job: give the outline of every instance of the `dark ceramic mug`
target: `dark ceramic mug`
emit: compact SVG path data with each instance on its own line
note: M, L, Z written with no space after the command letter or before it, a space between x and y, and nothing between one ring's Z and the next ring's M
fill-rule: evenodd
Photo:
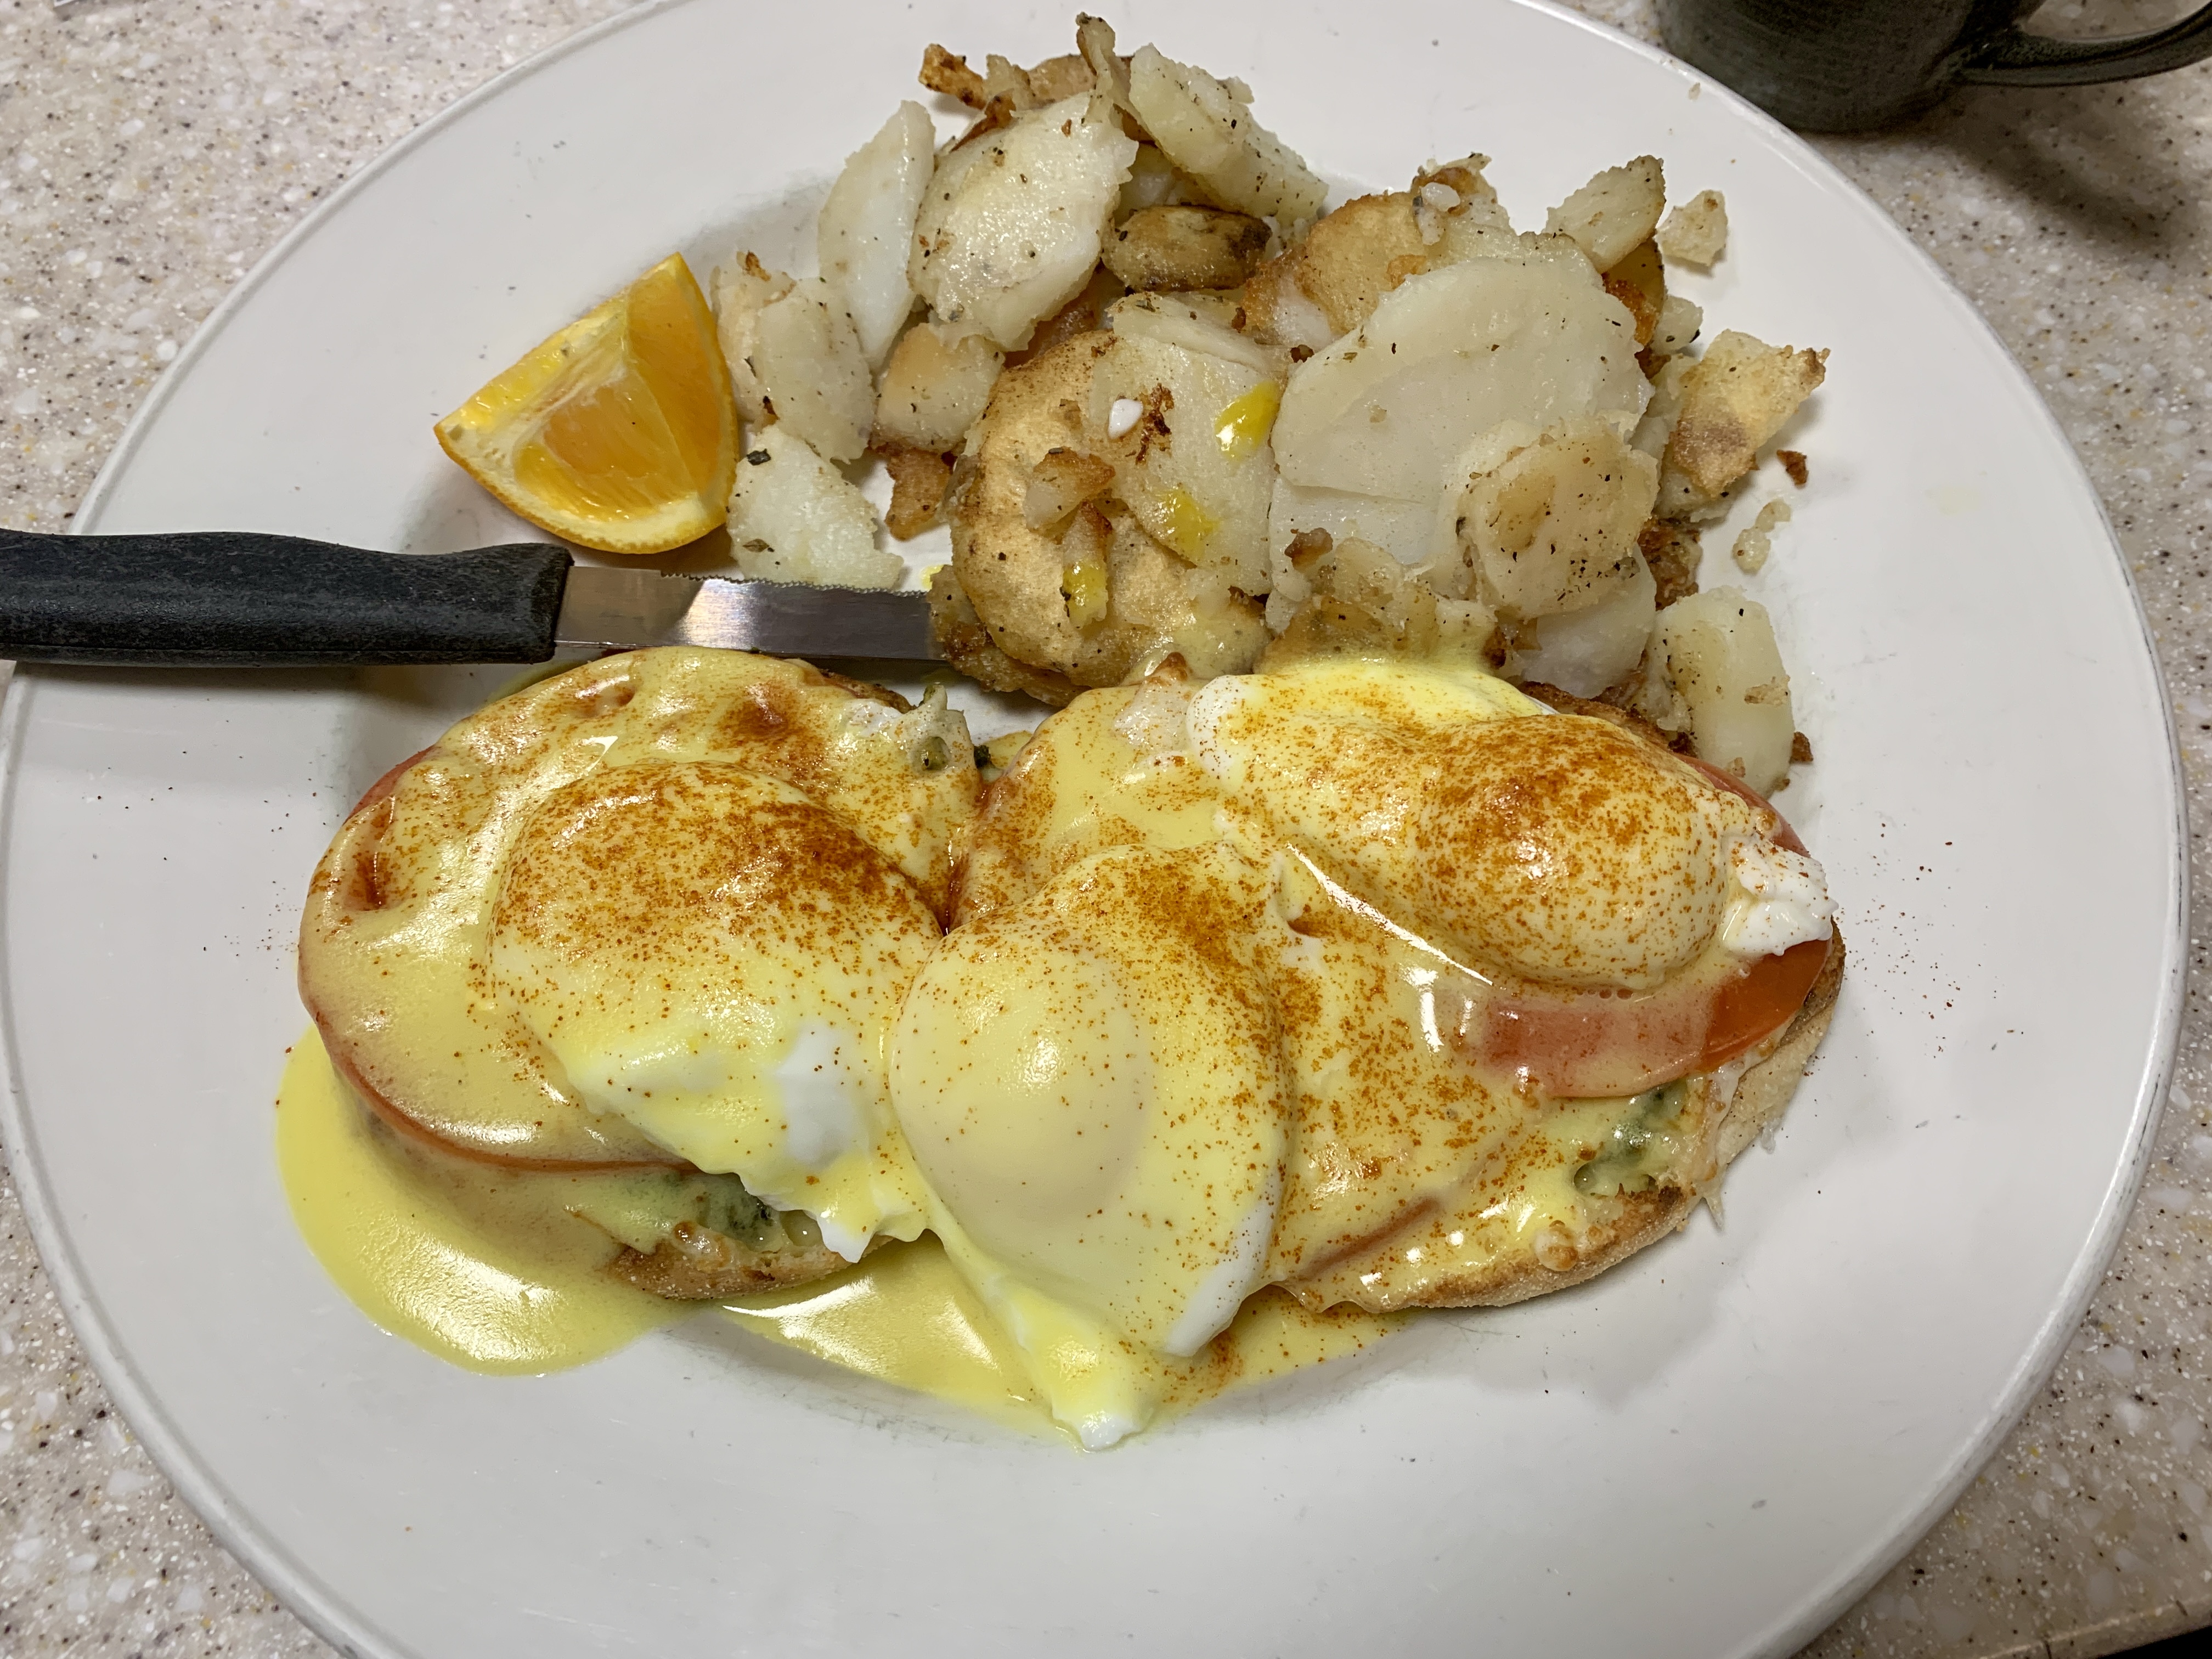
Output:
M2212 3L2160 31L2118 39L2074 41L2029 33L2017 26L2039 0L1656 0L1661 28L1668 49L1793 126L1826 132L1866 129L1905 118L1929 107L1959 83L2048 87L2125 79L2179 68L2212 55Z

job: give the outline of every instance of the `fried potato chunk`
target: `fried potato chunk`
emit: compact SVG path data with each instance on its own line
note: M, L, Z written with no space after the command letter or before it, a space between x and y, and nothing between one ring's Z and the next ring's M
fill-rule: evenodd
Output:
M1030 492L1054 450L1108 456L1110 441L1086 419L1097 363L1129 343L1100 332L1073 339L1003 374L955 471L948 513L952 530L954 573L991 645L1013 660L1085 685L1115 684L1155 651L1174 647L1214 665L1247 665L1266 639L1257 603L1186 563L1152 538L1130 513L1085 504L1066 520L1057 537L1030 522ZM1103 617L1090 587L1102 565L1108 591Z
M1411 277L1454 263L1464 252L1457 236L1423 240L1414 195L1397 190L1387 195L1357 197L1319 220L1297 245L1260 266L1243 289L1249 328L1261 337L1317 351L1368 320L1385 295ZM1458 228L1459 220L1447 214L1447 228Z
M1104 265L1130 289L1149 291L1234 289L1248 278L1267 244L1269 234L1264 222L1248 215L1197 205L1175 204L1145 208L1126 217L1104 245Z
M1212 571L1247 594L1265 592L1267 579L1267 521L1275 471L1269 440L1281 398L1267 358L1245 340L1185 307L1134 298L1116 307L1110 345L1096 355L1085 409L1095 452L1114 465L1116 493L1150 536L1197 569Z
M1118 53L1115 30L1104 19L1085 13L1078 13L1076 40L1078 53L1093 72L1095 88L1111 105L1128 118L1128 124L1142 128L1130 99L1129 59Z
M1650 351L1658 356L1671 356L1686 350L1701 330L1703 320L1702 307L1681 296L1669 293L1665 298L1651 336L1647 343Z
M1016 365L1079 335L1093 331L1103 326L1107 310L1127 293L1124 283L1103 265L1095 270L1085 286L1055 313L1038 325L1026 347L1006 355L1006 361Z
M908 274L908 248L923 194L934 169L934 130L928 116L918 103L902 101L882 129L845 162L817 222L818 264L823 276L838 291L855 327L868 367L880 369L914 304Z
M1540 428L1559 419L1607 413L1633 422L1650 393L1636 361L1632 319L1573 246L1559 239L1506 257L1474 259L1411 279L1381 304L1366 324L1292 371L1273 441L1281 476L1292 484L1433 506L1455 458L1479 436L1510 419Z
M1380 546L1408 568L1425 565L1438 550L1437 501L1407 501L1323 488L1311 489L1291 484L1279 475L1270 507L1269 529L1271 588L1268 599L1269 625L1280 629L1310 592L1290 556L1305 537L1318 535L1336 540L1356 539Z
M1509 422L1472 444L1458 464L1456 495L1448 489L1459 556L1458 572L1437 571L1440 584L1494 608L1515 649L1508 665L1516 674L1547 680L1582 696L1595 696L1626 678L1643 658L1652 625L1657 583L1639 552L1638 536L1656 492L1658 468L1650 457L1626 443L1613 422L1580 416L1555 422L1540 433Z
M1279 374L1287 369L1290 359L1285 355L1271 350L1238 329L1236 319L1238 307L1233 292L1200 290L1128 295L1107 307L1102 324L1117 334L1146 337L1244 364L1256 373Z
M890 448L879 450L893 483L893 496L884 518L890 534L899 540L911 539L939 523L942 502L950 483L951 468L944 455L935 451L908 448Z
M840 586L878 588L895 586L905 566L898 556L876 548L874 511L857 489L781 422L761 433L739 463L727 524L735 560L749 578Z
M1069 53L1046 59L1028 69L1025 76L1034 96L1039 103L1050 103L1093 90L1096 84L1095 74L1080 53Z
M1130 177L1123 187L1116 214L1117 222L1146 208L1178 204L1218 205L1200 184L1170 161L1157 145L1148 141L1139 141L1137 155L1131 164Z
M956 469L948 513L952 529L953 571L993 644L1017 661L1067 677L1077 684L1113 684L1150 642L1124 629L1080 629L1069 619L1061 583L1067 559L1059 538L1030 525L1027 495L1038 465L1053 451L1083 447L1089 436L1084 416L1095 358L1112 345L1111 337L1093 333L1078 337L1003 373Z
M1608 272L1638 246L1653 237L1665 205L1663 167L1657 157L1641 155L1623 165L1600 172L1548 213L1546 229L1567 235L1578 245L1600 272Z
M1657 492L1658 468L1649 456L1631 447L1606 420L1583 416L1556 422L1540 433L1512 422L1484 434L1461 459L1454 519L1466 594L1482 599L1510 622L1529 620L1589 606L1628 580L1638 564L1638 537Z
M1201 69L1169 59L1148 44L1132 56L1127 64L1128 106L1169 160L1195 179L1224 206L1286 222L1311 217L1320 211L1328 187L1294 152L1252 118L1247 89L1217 79Z
M1484 664L1497 624L1493 612L1481 603L1438 598L1427 583L1385 550L1355 538L1335 539L1324 531L1301 534L1285 551L1285 557L1309 591L1280 636L1271 642L1255 666L1261 672L1279 672L1294 663L1322 657L1406 654L1431 659L1445 656Z
M1461 222L1461 228L1477 228L1511 234L1510 220L1485 174L1491 158L1472 153L1454 161L1428 164L1412 180L1408 191L1414 202L1417 224L1425 242L1442 240L1454 219Z
M752 320L753 341L748 362L763 392L763 404L823 458L836 461L856 460L866 447L876 401L873 384L860 336L840 290L819 277L796 282L788 292L762 307Z
M1354 198L1316 222L1297 244L1258 269L1246 284L1242 296L1251 331L1288 346L1303 345L1317 351L1366 321L1383 298L1411 277L1494 251L1518 249L1509 222L1480 170L1487 158L1474 155L1422 175L1413 190Z
M1040 101L1024 69L997 52L987 55L984 91L986 110L994 100L1004 100L1009 107L1018 112L1036 107Z
M1282 673L1299 664L1334 657L1380 659L1401 653L1401 632L1384 618L1356 601L1338 599L1327 594L1315 594L1299 605L1285 629L1267 645L1255 665L1255 672L1264 674Z
M1732 774L1764 795L1786 779L1796 736L1789 682L1767 612L1737 588L1721 586L1686 598L1660 614L1652 653L1680 705L1674 726L1685 717L1698 757Z
M967 677L993 690L1030 696L1051 707L1063 707L1083 690L1063 674L1034 666L1011 657L994 642L951 567L940 567L933 575L928 594L933 635L947 662Z
M1655 603L1661 610L1698 591L1697 576L1703 558L1698 533L1695 528L1654 518L1638 530L1638 547L1656 581Z
M1050 449L1035 465L1024 495L1024 519L1032 528L1051 532L1060 527L1079 507L1105 495L1115 483L1115 469L1111 464L1070 447Z
M1651 394L1631 442L1656 459L1663 459L1664 451L1683 405L1688 374L1696 360L1684 354L1660 354L1655 361L1641 354L1638 361L1647 362Z
M1655 623L1656 580L1635 549L1630 550L1622 581L1601 591L1595 603L1547 616L1516 627L1506 665L1509 678L1549 682L1578 696L1593 696L1632 687L1638 668L1646 657Z
M840 290L818 277L799 282L765 267L751 252L742 252L716 268L710 283L717 331L742 420L755 430L775 421L789 421L809 446L834 460L854 459L866 449L875 400L869 368L855 325Z
M903 333L886 364L874 414L873 437L881 444L942 453L956 449L986 406L1004 355L988 337L976 331L921 321Z
M1638 346L1651 346L1668 301L1663 264L1655 242L1647 238L1604 270L1603 284L1607 292L1625 304L1635 319Z
M1719 191L1707 190L1673 210L1656 234L1661 252L1672 261L1707 268L1717 261L1725 250L1728 226L1724 198Z
M920 81L926 88L956 98L974 109L987 110L994 100L1004 100L1012 110L1024 110L1091 91L1095 84L1095 74L1080 53L1056 56L1025 70L997 53L987 55L985 73L978 75L963 58L936 44L926 48Z
M790 293L794 283L789 276L769 270L750 252L743 252L715 268L711 279L711 303L716 316L718 337L729 370L740 416L748 427L757 428L775 418L764 386L753 364L760 312Z
M1319 349L1366 319L1383 295L1429 266L1430 251L1420 240L1410 195L1401 192L1357 197L1316 222L1301 242L1255 272L1246 289L1245 303L1253 327L1265 335Z
M1003 127L963 142L939 159L918 216L908 275L913 287L945 322L971 319L1000 346L1013 349L1027 343L1036 326L1082 289L1095 267L1137 147L1091 95L1082 94L1018 114Z
M925 48L918 81L926 88L948 96L980 111L987 102L985 78L971 69L963 56L953 53L942 46L933 42Z
M1715 512L1723 492L1755 466L1759 449L1777 433L1824 379L1826 351L1769 346L1747 334L1727 330L1682 374L1680 408L1665 444L1657 511L1666 518L1699 518Z

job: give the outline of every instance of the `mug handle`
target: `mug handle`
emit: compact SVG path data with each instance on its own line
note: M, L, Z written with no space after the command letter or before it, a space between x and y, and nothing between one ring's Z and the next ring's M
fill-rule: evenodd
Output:
M2160 73L2189 65L2212 55L2212 3L2160 30L2113 40L2069 40L2032 33L2012 26L1967 51L1955 76L1958 82L1978 84L2049 87L2109 82Z

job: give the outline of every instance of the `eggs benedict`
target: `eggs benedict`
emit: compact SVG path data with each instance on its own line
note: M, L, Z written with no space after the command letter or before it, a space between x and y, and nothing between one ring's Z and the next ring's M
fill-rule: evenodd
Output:
M518 1217L549 1216L573 1304L591 1304L592 1275L668 1300L722 1299L787 1333L805 1322L788 1298L820 1280L838 1333L817 1350L967 1400L1000 1391L1036 1402L1086 1446L1103 1447L1243 1372L1237 1332L1261 1307L1283 1352L1345 1352L1410 1309L1506 1304L1585 1279L1675 1226L1787 1097L1827 1021L1842 960L1821 872L1778 813L1740 785L1613 718L1553 708L1477 667L1396 657L1324 657L1200 683L1176 657L1137 684L1088 691L1045 722L1001 777L980 789L964 725L937 701L908 711L796 663L680 649L634 653L572 671L476 714L369 793L319 867L301 937L301 988L331 1064L398 1149L374 1179L443 1196L441 1250L483 1264L516 1249ZM995 1369L957 1388L884 1361L951 1320ZM629 1334L653 1318L629 1303L593 1312L592 1332ZM920 1254L860 1280L876 1247L927 1234ZM366 1246L301 1212L328 1259ZM450 1350L434 1316L402 1310L392 1322ZM501 1339L517 1354L553 1352L508 1322Z
M954 834L971 810L976 776L964 722L937 697L919 709L793 662L674 648L611 658L561 675L474 714L370 790L313 875L299 945L301 994L337 1072L395 1130L432 1154L550 1174L658 1170L675 1174L661 1226L605 1220L616 1272L659 1295L707 1298L799 1281L854 1261L879 1237L915 1237L922 1224L918 1190L889 1110L883 1045L908 983L938 944Z
M1045 723L1006 775L987 787L957 878L951 933L908 992L891 1046L891 1099L932 1192L932 1227L1022 1345L1054 1408L1087 1443L1109 1443L1146 1419L1159 1360L1202 1347L1256 1289L1278 1285L1314 1310L1347 1304L1373 1311L1508 1303L1584 1279L1675 1224L1790 1090L1825 1024L1840 963L1821 872L1772 809L1727 779L1603 718L1558 713L1482 672L1396 659L1334 659L1197 684L1172 665L1137 686L1089 692Z

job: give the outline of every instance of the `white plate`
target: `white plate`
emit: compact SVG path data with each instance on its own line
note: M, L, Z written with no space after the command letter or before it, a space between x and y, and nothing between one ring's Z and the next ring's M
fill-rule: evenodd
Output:
M370 1326L331 1287L293 1231L273 1169L270 1106L283 1049L301 1028L290 949L305 875L356 792L501 676L21 673L5 708L6 1146L58 1294L130 1420L215 1531L306 1619L364 1655L822 1652L1784 1652L1814 1632L1949 1503L2053 1360L2118 1235L2168 1069L2181 985L2184 883L2176 761L2142 620L2094 496L2051 420L1985 326L1885 218L1801 143L1681 69L1571 17L1497 0L1338 10L1279 0L1197 7L1142 3L1116 22L1259 88L1259 114L1336 175L1388 186L1424 158L1481 148L1523 223L1600 165L1662 151L1678 192L1723 187L1735 229L1727 260L1694 290L1717 324L1835 350L1802 447L1813 471L1759 591L1778 617L1818 759L1783 800L1828 866L1854 956L1836 1026L1773 1151L1737 1166L1726 1210L1584 1289L1510 1310L1435 1317L1363 1359L1235 1397L1103 1456L1032 1442L786 1354L707 1318L566 1376L493 1381L450 1369ZM357 178L263 265L164 379L78 519L84 530L249 526L427 551L500 539L513 526L437 454L428 425L489 371L676 245L702 270L743 232L782 252L836 163L907 93L926 40L1030 58L1066 49L1066 27L987 3L757 7L682 0L621 16L470 97Z

